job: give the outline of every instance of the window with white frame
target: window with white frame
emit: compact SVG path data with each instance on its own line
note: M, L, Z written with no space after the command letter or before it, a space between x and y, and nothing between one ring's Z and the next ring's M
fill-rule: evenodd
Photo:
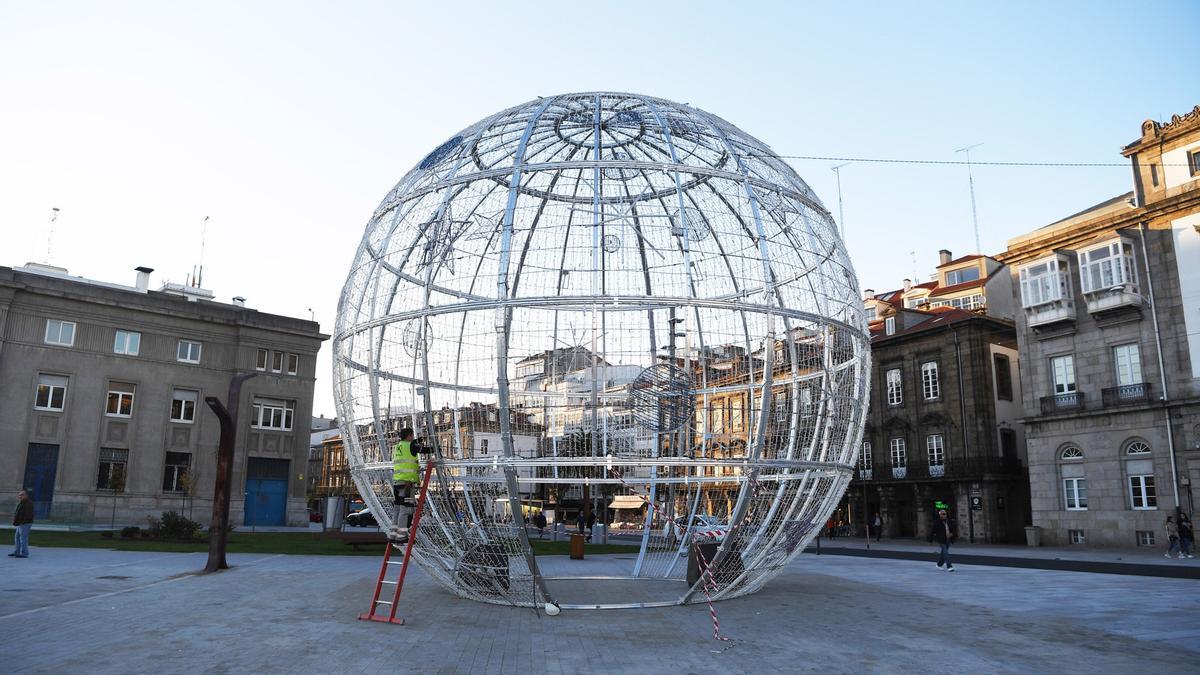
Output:
M940 386L938 366L935 361L926 362L921 365L923 393L925 400L934 400L940 397Z
M482 456L488 454L489 450L489 439L483 438L485 439L480 439L479 446L479 452Z
M1137 546L1141 547L1154 546L1155 542L1154 531L1150 530L1140 530L1136 532L1137 542Z
M1062 356L1051 358L1051 372L1053 381L1055 395L1072 393L1076 392L1075 372L1074 368L1073 355L1066 355Z
M892 438L890 441L890 455L893 468L906 468L906 443L904 438Z
M1136 342L1129 344L1113 346L1113 355L1117 384L1119 386L1137 385L1143 383L1139 346Z
M199 341L185 340L179 340L177 347L177 361L187 363L199 364L201 359L201 353L202 345Z
M267 371L270 353L268 349L258 348L256 354L256 363L255 368L259 371Z
M187 492L191 453L167 452L165 459L163 482L162 488L164 492Z
M270 370L274 373L279 373L283 371L284 360L285 356L283 352L276 351L272 351L271 356L271 365Z
M1087 510L1087 483L1085 478L1075 477L1063 479L1065 506L1066 510Z
M773 398L774 416L774 421L781 424L785 422L789 413L788 406L788 400L784 394L778 394Z
M985 306L986 302L985 297L981 294L972 294L972 295L936 301L930 305L933 307L951 307L964 310L974 310Z
M1085 534L1083 530L1073 529L1069 529L1068 534L1069 542L1072 544L1082 545L1086 543Z
M252 427L261 429L280 430L287 431L292 429L294 410L294 401L288 401L260 398L256 398L253 403L252 412Z
M950 286L977 280L980 278L980 271L978 267L969 267L964 269L953 270L946 273L946 286Z
M1128 443L1126 449L1126 455L1143 455L1150 454L1151 450L1149 445L1145 442L1140 440L1135 440Z
M113 350L115 354L134 356L138 356L140 349L140 332L120 330L116 330L115 333Z
M903 404L901 372L900 369L889 369L886 373L886 378L887 400L888 404L894 406Z
M928 464L933 475L935 467L939 469L944 469L945 460L944 443L944 438L942 434L930 434L926 436L927 442L927 450Z
M96 488L100 490L105 490L115 492L124 492L129 451L127 449L101 448L98 476Z
M863 441L862 443L859 461L860 468L868 471L872 469L872 445L870 441Z
M885 334L890 336L895 334L896 330L896 320L894 316L890 316L885 319Z
M46 323L44 343L65 346L73 346L75 337L76 324L72 322L51 319L47 319Z
M172 422L193 423L195 419L195 415L199 392L193 390L179 389L174 389L172 393L172 398L170 412L170 419Z
M286 371L288 375L296 375L298 372L299 356L294 353L287 353L287 369Z
M1084 455L1081 449L1075 446L1066 446L1061 452L1059 457L1063 460L1083 460Z
M1153 510L1157 508L1157 502L1155 486L1155 479L1153 475L1132 475L1128 477L1131 508L1135 510Z
M1119 240L1106 243L1100 246L1084 250L1079 253L1081 289L1085 294L1107 291L1116 286L1125 286L1137 292L1136 267L1131 244Z
M806 417L812 416L815 411L815 407L813 401L812 389L806 386L800 388L798 391L800 411L801 416Z
M1019 271L1022 307L1031 308L1069 298L1069 284L1064 263L1057 258L1053 258L1024 266Z
M106 415L113 417L131 417L135 391L135 387L132 383L117 382L109 382L106 405Z
M68 381L67 377L43 374L39 374L38 383L35 398L35 408L39 410L56 411L62 411L65 406L65 396L67 391Z

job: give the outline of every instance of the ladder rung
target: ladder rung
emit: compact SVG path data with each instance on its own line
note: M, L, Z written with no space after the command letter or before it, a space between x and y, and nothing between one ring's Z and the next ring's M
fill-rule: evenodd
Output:
M399 582L393 581L382 580L382 581L378 582L382 585L385 584L391 585L395 585Z
M377 599L376 604L389 605L393 603L389 601L378 600Z
M396 561L390 560L386 563L389 565L402 565L404 561Z

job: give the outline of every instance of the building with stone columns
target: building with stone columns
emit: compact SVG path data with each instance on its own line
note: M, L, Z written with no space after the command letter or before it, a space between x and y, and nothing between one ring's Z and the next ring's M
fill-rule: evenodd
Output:
M1012 270L1028 448L1033 524L1040 527L1043 543L1122 547L1164 546L1164 519L1178 508L1192 512L1200 479L1200 108L1164 123L1147 119L1138 138L1121 150L1133 168L1132 190L1009 241L1007 251L997 257Z

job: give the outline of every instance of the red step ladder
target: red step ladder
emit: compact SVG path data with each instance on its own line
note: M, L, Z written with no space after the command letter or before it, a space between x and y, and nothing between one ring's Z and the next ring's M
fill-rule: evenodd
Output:
M426 500L427 490L433 471L433 463L427 461L419 494L402 560L398 562L390 559L395 546L391 543L387 544L379 575L369 611L358 616L358 620L364 620L403 625L405 619L396 617L397 608L419 523ZM380 599L384 586L393 586L394 590L390 601ZM399 564L400 570L397 579L393 581L387 579L389 568ZM381 612L384 606L390 607L385 617Z

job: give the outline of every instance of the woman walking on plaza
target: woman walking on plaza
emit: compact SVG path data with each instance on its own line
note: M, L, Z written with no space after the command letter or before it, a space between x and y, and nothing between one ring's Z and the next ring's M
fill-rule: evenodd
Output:
M1194 541L1194 531L1190 520L1186 513L1180 512L1177 525L1179 537L1180 547L1180 557L1193 558L1192 550Z
M1174 555L1179 549L1179 529L1177 525L1174 521L1173 517L1168 516L1166 520L1165 527L1168 538L1168 550L1163 556L1169 558L1175 557Z

